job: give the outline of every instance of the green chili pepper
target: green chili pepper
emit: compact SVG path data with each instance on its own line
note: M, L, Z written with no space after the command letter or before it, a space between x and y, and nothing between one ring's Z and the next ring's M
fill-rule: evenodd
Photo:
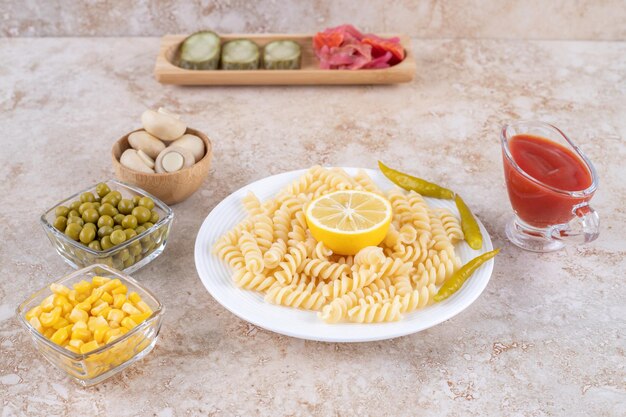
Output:
M379 167L382 173L394 183L399 186L407 190L412 190L424 196L442 199L454 199L454 193L450 190L427 181L395 170L386 166L380 161L378 161Z
M474 272L478 268L484 263L498 254L501 249L497 249L492 251L484 253L473 259L464 265L449 278L442 286L434 297L434 301L438 302L444 300L456 292Z
M455 202L461 218L461 225L465 239L471 248L477 250L482 247L482 234L475 218L466 204L458 194L455 195Z

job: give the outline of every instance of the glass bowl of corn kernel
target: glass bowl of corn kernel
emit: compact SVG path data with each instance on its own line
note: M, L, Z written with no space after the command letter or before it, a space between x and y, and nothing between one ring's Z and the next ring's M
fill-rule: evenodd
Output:
M155 296L131 277L104 264L95 264L70 274L42 289L19 305L16 312L20 322L28 331L37 350L52 364L65 372L83 386L91 386L107 379L148 354L156 343L161 325L164 308Z

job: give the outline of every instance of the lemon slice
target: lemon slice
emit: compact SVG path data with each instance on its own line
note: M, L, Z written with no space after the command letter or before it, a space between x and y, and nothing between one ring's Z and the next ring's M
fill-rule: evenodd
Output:
M374 193L362 191L347 190L335 192L321 196L309 204L305 213L307 224L314 238L322 242L335 253L343 255L353 255L366 246L374 246L382 242L387 233L392 217L392 209L390 203L385 198Z

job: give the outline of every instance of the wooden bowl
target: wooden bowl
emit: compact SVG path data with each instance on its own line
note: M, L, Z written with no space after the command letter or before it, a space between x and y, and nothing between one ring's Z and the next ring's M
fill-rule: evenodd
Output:
M112 147L112 161L116 177L122 181L136 185L169 205L182 202L197 190L208 175L211 164L212 152L211 142L205 134L192 128L187 128L185 133L195 135L201 138L205 145L205 154L202 159L192 166L173 173L143 173L127 168L120 163L120 158L123 152L130 147L128 140L129 135L141 129L130 132L118 140Z

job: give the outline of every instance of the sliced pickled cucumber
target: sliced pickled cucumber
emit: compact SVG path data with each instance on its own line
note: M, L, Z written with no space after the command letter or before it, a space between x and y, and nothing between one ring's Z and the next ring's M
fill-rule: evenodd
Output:
M220 39L218 35L211 31L201 31L193 34L186 38L182 43L180 49L180 53L179 66L186 69L201 70L212 70L218 68L220 56Z
M275 70L284 69L282 70L296 69L300 69L301 49L299 44L293 41L287 40L280 40L268 43L264 48L263 61L263 65L265 69Z
M259 47L253 42L246 39L238 39L227 42L222 46L221 63L221 68L225 70L251 70L258 69L259 65Z

